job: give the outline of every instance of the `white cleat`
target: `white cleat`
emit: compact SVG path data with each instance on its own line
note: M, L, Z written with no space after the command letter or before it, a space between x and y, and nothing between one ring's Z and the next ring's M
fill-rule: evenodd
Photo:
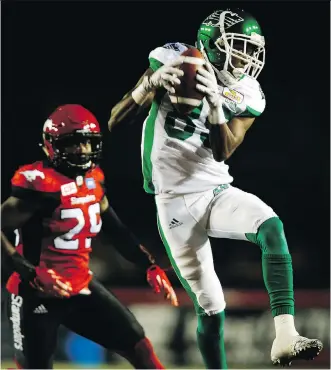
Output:
M273 343L271 351L271 360L274 365L290 366L292 361L301 359L306 360L313 360L322 351L323 345L321 341L317 339L310 339L303 337L299 335L286 337L276 338Z

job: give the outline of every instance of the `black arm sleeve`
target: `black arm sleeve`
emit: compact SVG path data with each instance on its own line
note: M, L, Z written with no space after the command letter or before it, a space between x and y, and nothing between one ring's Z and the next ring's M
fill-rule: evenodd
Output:
M30 204L28 205L36 208L43 209L53 208L57 206L60 202L60 198L61 196L60 192L50 192L38 191L33 189L29 189L16 186L12 186L11 195L24 201Z
M27 258L19 254L17 251L13 254L6 248L8 241L11 245L16 247L14 240L14 229L18 229L30 222L37 212L45 212L52 208L56 207L59 198L58 193L47 193L30 189L23 188L18 186L12 186L12 192L11 196L20 199L15 201L15 203L12 207L10 202L7 206L5 202L2 206L1 212L2 220L2 232L7 241L2 240L2 251L4 251L6 268L11 274L14 270L19 273L22 280L27 281L31 281L35 276L35 266ZM33 235L32 231L29 235Z
M11 266L14 271L18 272L23 282L24 281L31 281L35 278L36 274L35 267L27 260L17 252L14 253L14 254L10 256L10 262Z
M37 191L32 189L23 188L18 186L13 185L11 189L11 195L22 200L32 203L42 204L42 203L44 199L44 192Z
M144 247L142 247L135 235L129 230L127 226L123 224L113 209L109 206L106 211L101 214L102 220L102 230L109 238L114 246L118 251L121 255L129 261L145 269L151 266L155 262L153 258Z

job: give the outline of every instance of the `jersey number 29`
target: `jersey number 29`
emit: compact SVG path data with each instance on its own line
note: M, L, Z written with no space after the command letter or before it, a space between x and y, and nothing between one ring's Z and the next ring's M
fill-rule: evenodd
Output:
M74 208L70 209L61 209L61 219L66 219L70 218L75 219L78 221L77 225L66 233L54 239L54 245L56 249L77 250L79 247L79 239L72 239L81 232L85 225L85 219L84 214L82 209L78 208ZM100 214L100 203L93 203L88 208L88 212L90 224L90 233L94 233L96 234L100 231L102 224L101 219L97 220L97 214ZM85 247L90 249L91 243L91 238L85 238Z

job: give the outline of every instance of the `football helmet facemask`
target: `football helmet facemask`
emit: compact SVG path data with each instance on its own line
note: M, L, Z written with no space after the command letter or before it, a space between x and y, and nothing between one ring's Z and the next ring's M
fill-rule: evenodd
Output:
M99 161L101 157L102 147L102 136L98 121L92 113L81 105L73 104L67 104L59 107L51 114L44 124L43 129L43 144L44 150L50 161L55 167L65 167L75 170L86 171ZM82 145L89 146L90 150L86 151L79 150L75 151L70 151L66 149Z
M256 19L248 13L242 10L218 10L209 15L202 23L198 31L196 47L200 50L211 64L218 76L220 71L230 72L237 80L244 73L256 79L262 70L265 63L265 41L260 27ZM240 68L236 67L233 62L234 58L240 61Z

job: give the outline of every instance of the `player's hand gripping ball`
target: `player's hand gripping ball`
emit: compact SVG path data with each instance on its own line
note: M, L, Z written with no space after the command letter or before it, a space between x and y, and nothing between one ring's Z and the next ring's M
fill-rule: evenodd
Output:
M165 299L169 299L172 305L174 306L178 306L178 300L175 292L164 270L157 265L152 265L147 271L147 280L150 285L154 290L155 293L159 293L163 292L164 294Z
M182 53L180 57L182 59L183 63L176 67L184 72L183 76L178 76L179 81L180 79L180 84L174 85L175 92L168 92L172 103L176 107L177 111L184 115L189 113L200 104L205 95L204 93L196 89L197 82L196 78L197 74L197 70L200 68L204 68L205 60L201 52L196 48L191 47Z

